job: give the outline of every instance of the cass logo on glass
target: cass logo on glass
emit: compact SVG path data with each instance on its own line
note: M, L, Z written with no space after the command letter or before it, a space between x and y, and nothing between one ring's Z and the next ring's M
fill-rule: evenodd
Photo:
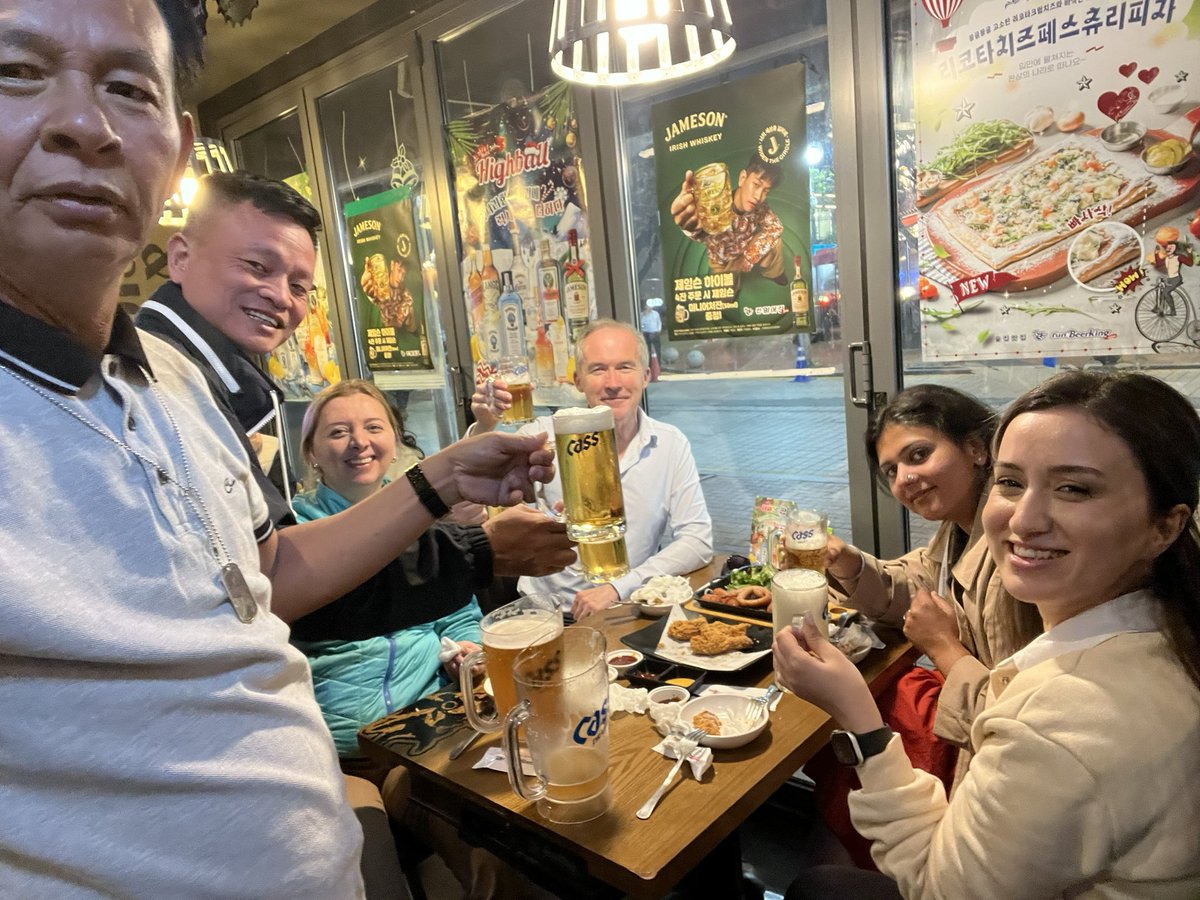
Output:
M607 699L600 709L594 711L591 715L587 715L580 719L573 731L572 738L576 744L585 745L598 739L606 730L608 706Z
M580 434L566 443L566 451L568 456L574 456L584 452L599 444L600 440L600 432L592 432Z

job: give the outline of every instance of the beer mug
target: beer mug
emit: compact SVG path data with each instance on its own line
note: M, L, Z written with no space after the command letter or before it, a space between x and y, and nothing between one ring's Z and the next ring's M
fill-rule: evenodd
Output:
M819 622L828 618L828 586L824 575L810 568L795 568L776 571L772 580L772 627L775 634L793 624L800 626L806 612L811 612Z
M723 233L731 228L733 217L731 186L727 167L724 163L716 162L704 166L694 173L695 198L700 229L710 235Z
M593 583L607 582L627 573L629 568L624 539L626 524L612 409L606 406L587 408L568 408L557 411L552 418L563 494L564 512L561 516L546 503L543 487L538 487L539 505L545 513L566 524L568 536L579 544L580 574Z
M790 569L803 568L818 571L824 578L826 545L828 540L828 520L826 514L817 510L801 509L791 513L784 528L773 530L768 537L767 556L769 563L778 569ZM782 537L782 549L777 543Z
M512 663L520 652L531 646L544 646L555 652L561 645L563 619L560 600L553 595L540 594L522 597L487 614L480 623L482 649L468 654L460 666L460 685L465 713L469 724L478 732L495 732L501 729L504 717L516 702L516 693L512 678ZM475 706L473 669L482 662L490 682L496 711L495 716L484 716Z
M550 822L569 824L587 822L605 814L612 806L612 793L608 778L608 681L604 635L597 630L580 625L564 629L560 644L542 643L522 651L512 666L518 701L507 716L503 738L510 783L518 797L536 802L539 813ZM522 728L536 777L531 784L521 771L519 732Z
M501 421L510 424L523 424L533 420L533 388L528 361L525 357L510 357L500 360L496 379L504 382L512 398L510 407L502 412Z

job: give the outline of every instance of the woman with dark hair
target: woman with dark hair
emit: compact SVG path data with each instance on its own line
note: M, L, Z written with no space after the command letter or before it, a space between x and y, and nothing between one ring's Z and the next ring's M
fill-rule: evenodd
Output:
M938 699L932 733L956 746L967 748L974 713L984 698L991 665L1025 645L1043 630L1035 614L1006 599L985 544L979 515L989 482L990 445L997 418L991 409L963 392L937 385L917 385L902 392L880 410L866 433L867 451L878 481L906 508L923 518L942 523L930 543L896 560L880 560L832 537L825 561L834 599L888 624L903 625L905 635L931 659L946 681Z
M850 795L851 814L881 870L896 882L892 897L1200 897L1200 636L1200 536L1194 520L1200 477L1200 420L1188 400L1162 382L1145 375L1070 372L1051 379L1014 401L997 431L994 479L982 516L986 539L1004 586L1015 599L1036 608L1048 631L997 665L973 727L971 767L950 800L938 780L912 768L899 741L888 735L865 681L813 622L779 633L774 646L780 681L836 719L835 745L856 768L863 788ZM835 880L826 872L808 873L793 886L788 898L816 896Z

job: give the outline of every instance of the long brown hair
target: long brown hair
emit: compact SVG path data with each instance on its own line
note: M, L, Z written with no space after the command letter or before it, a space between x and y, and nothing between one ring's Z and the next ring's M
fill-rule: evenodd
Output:
M1193 681L1200 687L1200 532L1194 517L1200 492L1200 419L1190 401L1160 379L1139 373L1067 372L1047 380L1015 400L1005 414L996 432L996 448L1011 422L1021 414L1065 407L1078 408L1127 445L1147 484L1151 514L1162 517L1182 503L1190 512L1186 525L1176 539L1154 562L1149 586L1157 601L1159 623L1171 648Z

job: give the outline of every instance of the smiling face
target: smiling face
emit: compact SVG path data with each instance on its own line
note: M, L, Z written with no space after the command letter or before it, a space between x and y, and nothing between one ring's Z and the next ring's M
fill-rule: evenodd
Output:
M324 406L314 427L310 461L319 471L323 482L330 488L352 502L356 502L378 491L396 452L397 437L385 408L373 397L359 392L330 399Z
M1176 538L1182 519L1153 517L1145 479L1126 443L1078 408L1066 407L1017 415L1004 433L995 464L995 482L984 509L983 520L989 546L1006 589L1017 599L1037 604L1045 621L1051 625L1147 584L1154 559Z
M894 497L911 512L931 521L951 520L969 532L973 524L981 485L981 466L986 463L986 454L981 443L973 438L960 445L935 429L894 423L885 427L876 443L880 471L886 480Z
M606 327L597 330L586 337L581 346L582 353L577 365L575 380L577 389L584 393L589 407L604 405L611 407L617 425L635 420L642 395L649 378L649 370L640 365L640 351L644 345L640 337L622 328Z
M308 293L312 289L316 256L312 240L305 228L285 217L264 213L247 201L207 212L201 225L172 236L168 249L170 278L181 286L186 302L248 354L268 354L290 337L307 311Z
M12 0L0 5L0 289L9 300L45 295L47 283L66 289L74 282L110 288L138 250L180 177L192 142L190 119L176 112L170 42L163 20L152 0Z

